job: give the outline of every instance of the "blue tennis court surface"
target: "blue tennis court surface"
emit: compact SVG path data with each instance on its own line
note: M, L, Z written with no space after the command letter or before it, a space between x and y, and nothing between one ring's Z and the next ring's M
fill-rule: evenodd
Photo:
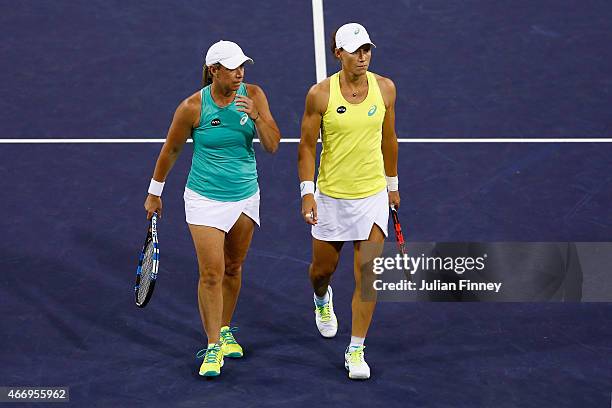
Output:
M182 192L190 162L191 145L187 146L171 174L164 193L164 215L160 224L161 266L155 295L145 310L135 308L132 293L135 268L146 225L141 203L161 144L0 144L1 209L0 279L0 386L70 386L71 406L300 406L531 407L608 407L612 390L610 304L517 303L513 304L379 303L366 346L373 379L356 383L346 379L342 357L349 338L350 296L352 292L352 253L347 246L333 282L340 325L338 338L326 341L319 336L314 323L307 269L310 258L310 234L299 215L296 143L283 143L275 156L257 149L261 191L261 228L257 230L244 269L244 280L234 323L241 329L236 336L247 352L243 360L227 360L222 377L210 382L198 376L195 353L205 346L196 299L197 265L183 210ZM0 93L0 120L3 138L163 138L178 102L199 88L203 50L220 38L237 41L256 64L247 68L247 80L263 86L284 138L297 138L306 90L315 80L311 2L209 2L131 1L50 2L50 1L1 2L0 70L6 78ZM512 5L483 1L404 1L370 2L341 0L324 2L326 40L337 26L353 19L365 24L377 46L371 70L393 78L398 89L397 132L401 138L487 138L491 137L610 138L612 96L612 5L602 1L515 1ZM612 226L612 143L401 143L399 168L402 221L408 241L610 241ZM328 74L337 67L328 55Z

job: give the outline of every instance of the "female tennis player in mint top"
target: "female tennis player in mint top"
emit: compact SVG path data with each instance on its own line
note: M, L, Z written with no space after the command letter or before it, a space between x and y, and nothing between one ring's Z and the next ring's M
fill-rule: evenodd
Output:
M398 190L397 169L398 146L394 123L396 90L391 80L368 71L373 44L365 28L356 22L342 25L336 32L332 41L332 53L341 63L341 70L309 90L302 122L298 169L301 183L302 213L305 221L312 226L313 255L309 273L314 292L315 320L318 330L323 337L335 337L338 325L333 308L333 293L329 282L336 268L343 242L353 241L355 286L352 301L352 332L351 341L345 352L345 366L351 379L366 379L370 377L370 369L364 358L364 343L376 302L362 299L362 286L366 287L360 268L371 256L379 256L387 231L389 204L399 207L400 199ZM322 148L316 190L314 184L316 146L320 129L322 137Z
M230 324L241 286L242 265L250 245L255 223L259 225L259 190L253 139L257 133L264 149L271 154L277 150L280 139L280 133L270 111L266 96L259 86L244 83L244 63L254 63L237 44L229 41L219 41L211 46L206 55L204 71L204 87L183 101L177 108L165 142L159 155L144 205L149 219L155 211L161 216L162 205L161 196L165 180L188 138L193 137L194 149L192 164L184 194L186 219L195 245L199 267L198 297L200 314L209 341L199 373L204 376L218 376L223 364L223 357L242 357L243 351L235 339Z

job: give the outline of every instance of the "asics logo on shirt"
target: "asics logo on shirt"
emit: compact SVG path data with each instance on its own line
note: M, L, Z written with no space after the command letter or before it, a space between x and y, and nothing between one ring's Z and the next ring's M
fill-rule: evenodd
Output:
M377 106L376 105L372 105L369 110L368 112L368 116L373 116L377 110Z
M337 111L338 114L342 114L346 112L347 108L344 106L339 106L336 111Z
M222 123L221 122L219 118L214 118L216 119L211 120L211 123L210 121L211 126L218 126Z
M240 125L244 126L247 121L248 119L249 118L247 113L244 113L240 120Z

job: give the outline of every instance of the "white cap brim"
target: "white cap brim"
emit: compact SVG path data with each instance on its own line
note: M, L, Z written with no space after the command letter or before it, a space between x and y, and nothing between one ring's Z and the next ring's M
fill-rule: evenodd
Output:
M365 41L363 42L357 42L350 44L348 44L342 47L346 52L352 53L359 49L362 46L366 44L370 44L372 47L376 48L375 44L369 41Z
M253 64L254 62L252 59L245 55L237 55L230 58L223 60L219 61L219 63L228 69L233 69L237 68L247 62Z

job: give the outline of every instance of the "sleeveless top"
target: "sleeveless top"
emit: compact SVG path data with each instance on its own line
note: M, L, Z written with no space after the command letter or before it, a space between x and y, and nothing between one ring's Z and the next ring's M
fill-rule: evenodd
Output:
M238 201L252 196L258 189L258 181L255 154L253 147L253 139L255 135L255 125L245 112L238 112L234 100L226 107L219 107L211 97L211 85L201 89L202 104L199 126L192 130L191 136L193 140L194 150L191 167L187 181L187 187L201 195L214 200L223 201ZM237 92L238 95L247 95L246 86L243 82Z
M341 94L339 76L339 72L330 77L330 93L328 105L322 120L322 149L316 187L327 196L344 199L358 199L371 196L386 188L386 183L382 150L382 126L386 110L383 98L374 74L367 71L368 89L367 97L361 102L357 104L348 103Z

